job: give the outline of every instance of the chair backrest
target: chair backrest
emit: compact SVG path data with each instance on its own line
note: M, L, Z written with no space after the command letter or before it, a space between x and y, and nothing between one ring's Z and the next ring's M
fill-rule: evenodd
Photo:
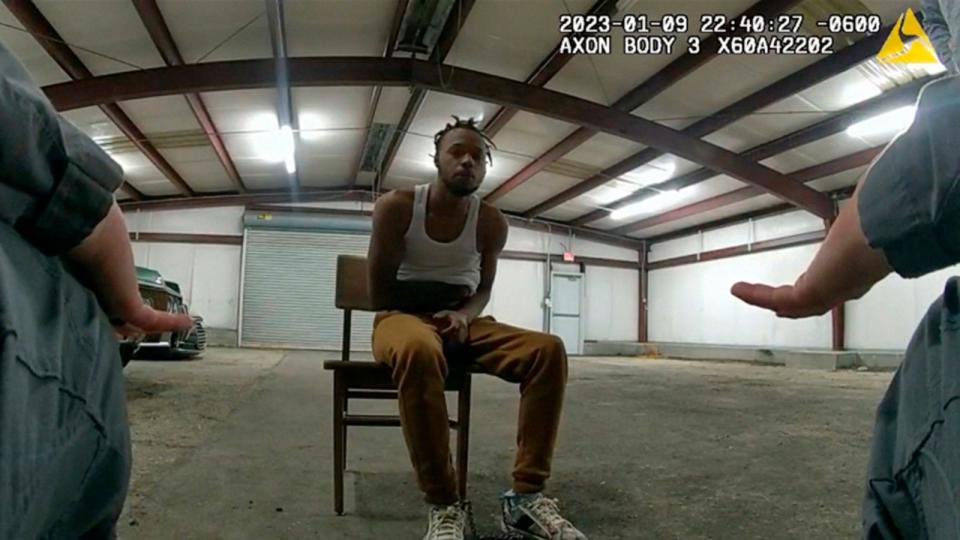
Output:
M367 261L365 257L350 255L339 255L337 259L337 267L335 305L340 309L349 310L375 311L368 289L368 272Z

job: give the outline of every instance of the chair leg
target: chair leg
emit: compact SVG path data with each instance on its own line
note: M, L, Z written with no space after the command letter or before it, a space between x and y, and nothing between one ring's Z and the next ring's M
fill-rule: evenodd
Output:
M340 467L341 471L345 471L347 467L348 441L348 425L342 421L341 449L342 447ZM342 405L343 415L344 419L349 413L349 399L346 398L346 390L343 391L343 401Z
M467 500L467 490L470 419L471 395L471 374L467 372L462 388L458 394L458 407L457 456L458 493L461 500Z
M335 511L337 515L343 515L344 509L344 481L345 445L346 426L344 420L346 404L346 392L342 374L335 371L334 378L334 476L335 502Z

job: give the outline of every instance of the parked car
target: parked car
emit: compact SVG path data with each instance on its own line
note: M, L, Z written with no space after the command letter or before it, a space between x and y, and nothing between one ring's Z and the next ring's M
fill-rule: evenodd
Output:
M186 358L200 355L206 349L206 333L202 316L192 315L194 325L189 330L183 331L150 334L137 339L125 339L120 342L121 358L126 366L130 358ZM188 306L184 303L179 285L174 282L165 280L158 271L140 266L136 267L141 297L151 307L173 313L189 313Z

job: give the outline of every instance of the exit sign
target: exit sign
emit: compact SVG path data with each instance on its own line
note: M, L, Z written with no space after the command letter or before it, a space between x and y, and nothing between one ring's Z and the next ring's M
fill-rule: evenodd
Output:
M566 262L574 262L574 255L573 253L569 251L565 251L563 254L563 260Z

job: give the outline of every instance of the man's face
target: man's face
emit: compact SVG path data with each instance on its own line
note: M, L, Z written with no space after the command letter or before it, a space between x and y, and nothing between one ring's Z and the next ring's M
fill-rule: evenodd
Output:
M457 128L446 133L440 141L436 161L440 179L451 193L463 197L467 196L475 192L481 184L486 174L486 143L479 134L469 129Z

